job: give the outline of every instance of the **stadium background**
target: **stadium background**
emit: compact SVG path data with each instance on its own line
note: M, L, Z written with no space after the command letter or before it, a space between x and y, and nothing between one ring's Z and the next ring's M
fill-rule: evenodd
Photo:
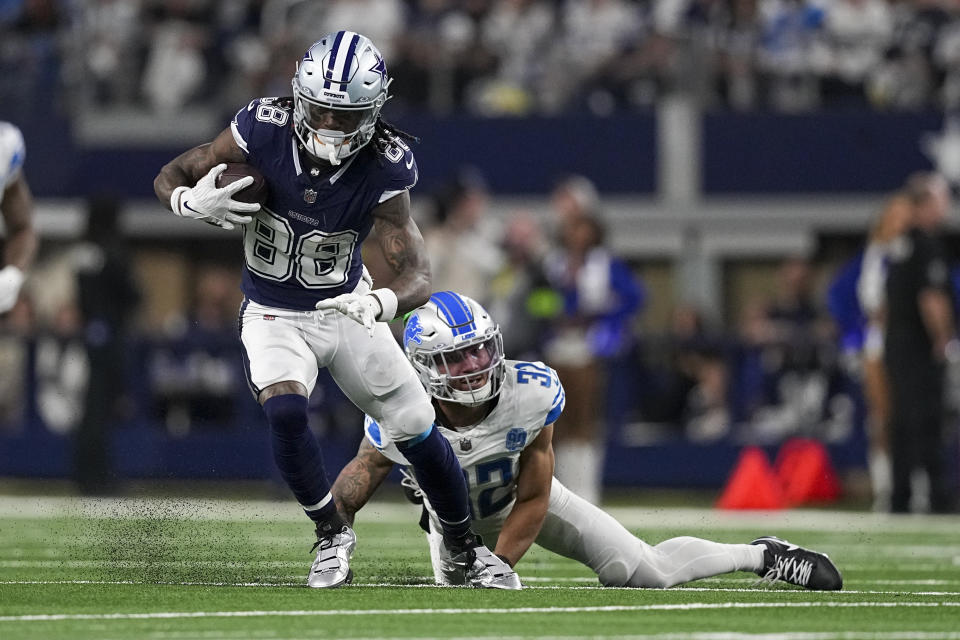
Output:
M142 293L110 448L120 479L275 479L261 414L244 385L234 326L240 254L236 236L174 218L152 195L152 180L161 165L187 147L210 139L251 96L287 94L293 62L315 35L350 25L380 43L396 83L384 115L423 139L414 149L422 175L413 200L422 229L430 229L432 205L466 165L482 178L489 197L485 218L491 229L502 228L519 209L531 212L547 231L551 225L551 191L562 175L581 174L597 185L613 249L629 262L649 290L648 305L634 320L636 344L608 367L605 483L609 486L719 488L744 443L775 448L791 435L820 438L854 493L865 463L862 404L856 379L845 367L836 331L829 330L826 290L846 260L854 256L883 201L914 170L938 168L959 179L960 135L948 115L958 105L956 40L960 17L956 4L835 0L828 3L669 1L636 2L422 1L329 2L91 1L24 0L0 2L0 117L22 127L28 148L26 174L35 194L41 253L18 311L1 320L0 477L65 478L71 474L71 435L79 418L86 375L84 322L77 314L71 255L85 228L88 197L107 193L119 199ZM798 346L817 351L814 365L803 372L812 389L822 389L812 406L798 408L776 390L787 370L750 368L765 349L745 337L743 310L778 294L782 264L799 255L810 261L818 317ZM650 414L655 396L676 374L669 355L677 345L671 320L681 303L695 304L723 345L729 378L724 429L704 435L683 421ZM329 468L338 469L360 438L359 417L332 384L322 384L313 400L315 428L322 433ZM215 306L211 325L195 324L207 302ZM916 24L936 26L918 41Z

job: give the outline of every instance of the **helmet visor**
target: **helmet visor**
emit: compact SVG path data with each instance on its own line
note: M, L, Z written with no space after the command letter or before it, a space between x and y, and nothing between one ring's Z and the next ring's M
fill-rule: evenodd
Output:
M360 108L345 109L303 101L304 109L304 119L309 128L318 132L338 132L344 135L352 134L373 120L374 106L370 105Z

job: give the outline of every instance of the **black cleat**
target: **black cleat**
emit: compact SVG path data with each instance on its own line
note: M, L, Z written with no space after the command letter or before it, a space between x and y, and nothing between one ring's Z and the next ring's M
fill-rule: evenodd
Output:
M842 575L826 554L821 553L802 548L774 536L766 536L754 540L750 544L765 546L763 569L756 572L762 577L762 582L771 583L778 580L813 590L842 590Z

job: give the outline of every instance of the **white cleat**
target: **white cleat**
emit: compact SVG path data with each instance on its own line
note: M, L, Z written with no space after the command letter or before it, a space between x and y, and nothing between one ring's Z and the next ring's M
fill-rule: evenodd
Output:
M447 557L442 560L442 571L447 580L452 584L465 585L477 588L516 590L522 589L522 585L518 576L508 564L489 550L486 546L480 545L464 549Z
M308 578L308 586L315 588L335 588L351 582L353 578L353 573L349 566L349 562L356 545L356 535L348 525L344 525L339 533L324 534L318 530L318 539L313 548L317 550L317 555L312 565Z

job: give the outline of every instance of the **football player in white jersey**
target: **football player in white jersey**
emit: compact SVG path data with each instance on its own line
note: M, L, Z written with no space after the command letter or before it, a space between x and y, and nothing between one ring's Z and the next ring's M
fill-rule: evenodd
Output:
M32 196L22 169L26 153L24 141L20 129L8 122L0 121L0 207L5 227L5 244L2 267L0 271L0 313L5 313L15 305L25 278L25 272L32 263L36 253L38 240L32 222Z
M472 535L466 485L457 459L448 442L433 427L433 407L386 323L429 298L430 270L422 236L410 214L409 190L417 183L418 170L406 136L379 117L392 81L380 52L368 38L348 30L322 36L302 56L292 80L292 97L259 97L242 106L214 140L185 151L162 168L154 183L156 195L177 215L200 220L230 230L239 224L243 230L242 305L239 322L248 382L267 418L276 466L306 514L316 524L316 557L307 579L310 587L338 587L350 580L349 560L356 544L355 532L339 517L322 460L320 444L308 425L307 403L321 367L327 368L342 390L365 413L375 416L410 463L422 489L430 497L443 533L472 582L489 587L501 587L480 557L489 556ZM263 174L268 191L264 204L238 202L233 195L255 181L251 175L218 188L217 181L228 163L247 163ZM390 287L375 288L362 262L361 245L374 228L384 256L397 275Z
M758 538L749 544L723 544L692 537L677 537L652 546L632 535L610 515L566 489L553 475L552 425L564 408L564 390L555 372L543 363L504 360L500 328L477 302L452 292L440 292L409 315L403 336L404 348L434 402L437 429L452 443L468 480L475 529L497 556L514 568L533 543L591 567L604 586L669 587L693 580L739 570L756 572L769 581L780 580L812 589L833 590L842 588L842 576L826 555L804 549L771 536ZM332 489L336 501L349 523L396 464L405 465L404 457L374 419L366 417L365 437L355 458L341 472ZM436 580L439 584L463 584L462 574L450 562L428 498L422 501L428 518L424 518ZM413 495L419 494L414 478L406 476L403 482Z

